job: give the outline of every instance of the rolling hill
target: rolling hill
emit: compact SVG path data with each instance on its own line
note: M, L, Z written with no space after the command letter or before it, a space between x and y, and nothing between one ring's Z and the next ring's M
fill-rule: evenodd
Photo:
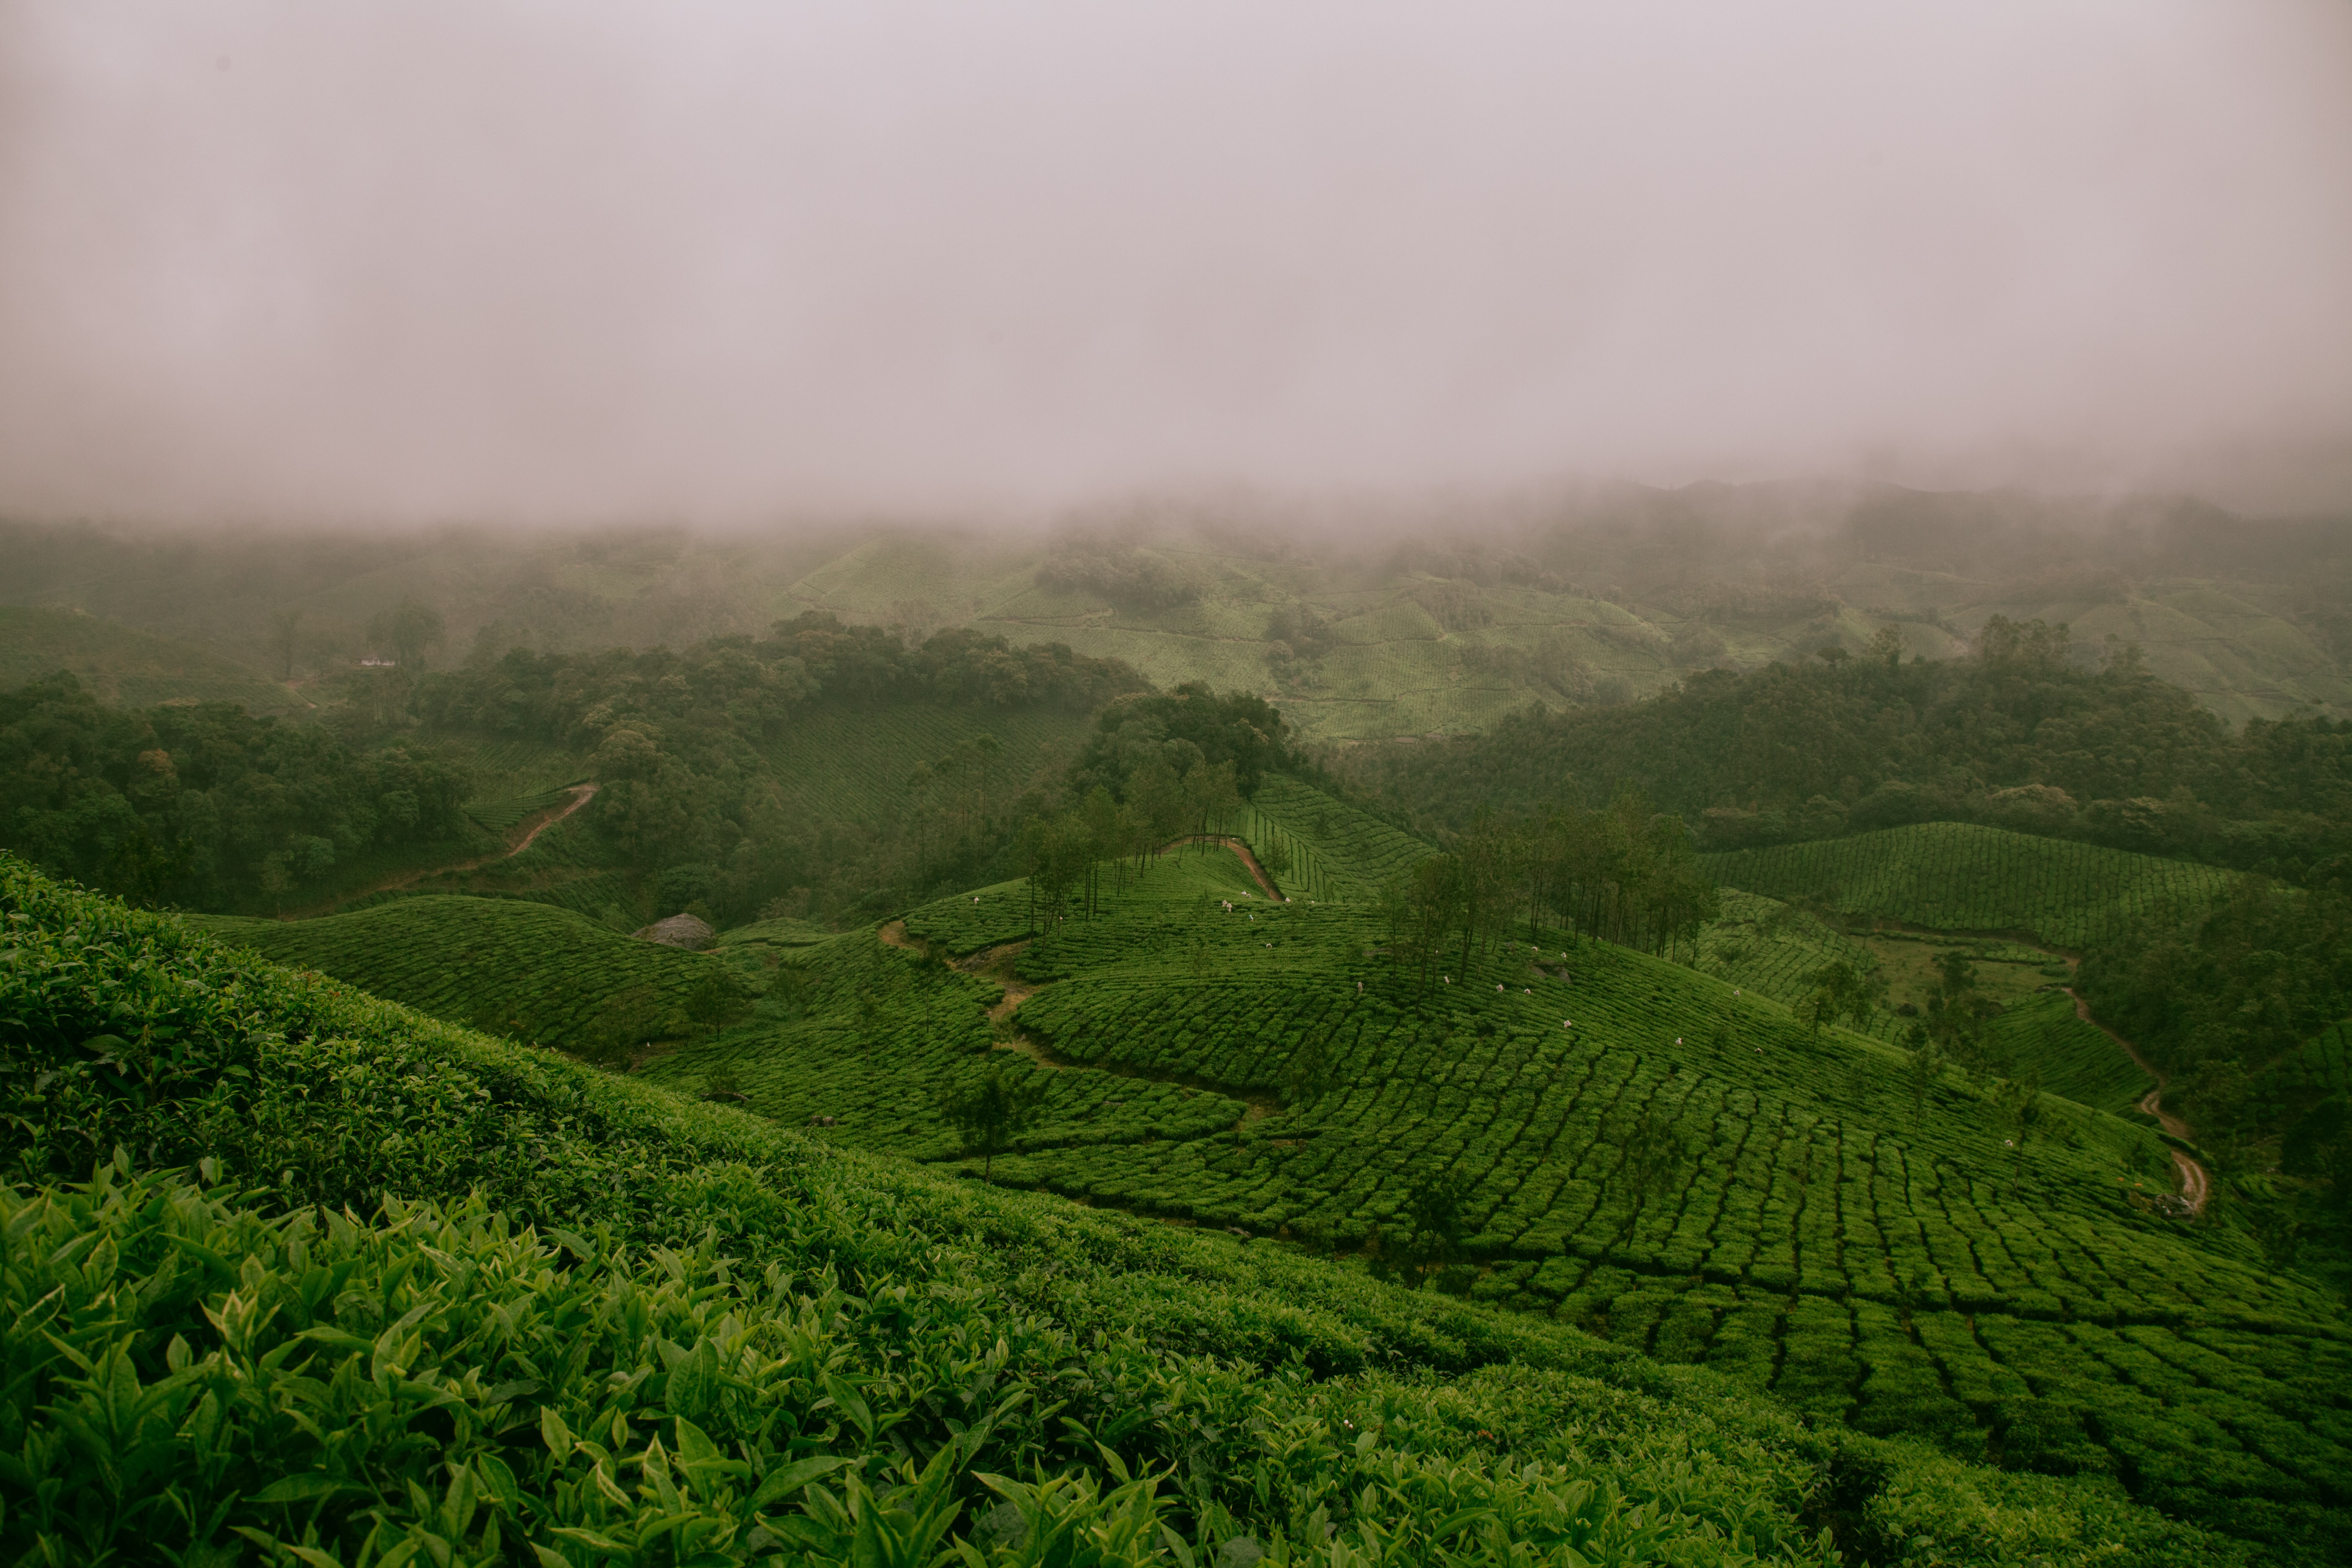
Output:
M374 615L413 598L444 616L446 640L429 656L441 668L505 650L688 644L816 609L923 636L959 626L1125 659L1165 688L1189 679L1272 695L1305 736L1331 742L1480 731L1514 710L1622 703L1712 668L1750 670L1834 645L1856 652L1888 624L1930 659L1964 652L1991 616L2070 622L2090 653L2112 637L2141 647L2150 669L2229 721L2352 711L2344 523L2238 519L2191 500L1918 492L1889 486L1803 483L1631 488L1380 507L1175 502L1075 517L1055 533L898 525L808 526L740 537L654 528L527 537L470 532L164 535L0 523L8 601L83 610L262 667L270 616L299 611L298 667L314 676L352 667Z
M1797 899L1851 916L1942 930L2021 933L2061 948L2080 949L2157 910L2195 907L2226 894L2233 875L2210 867L1963 823L1927 823L1822 841L1702 856L1706 872L1724 885L1782 900Z
M6 1269L0 1274L11 1423L0 1436L0 1545L41 1558L590 1563L925 1562L943 1549L985 1563L1499 1563L1538 1550L1559 1562L2232 1563L2249 1548L2128 1503L2111 1481L2007 1472L1804 1422L1705 1373L1661 1364L1545 1318L1382 1285L1293 1249L1106 1213L812 1142L763 1121L452 1026L225 948L170 918L136 914L0 862L13 945L0 981ZM2112 1350L2154 1387L2164 1379L2126 1330Z
M1336 897L1273 901L1233 854L1195 846L1122 873L1097 917L1040 923L1020 882L955 894L883 926L824 937L790 924L727 944L749 1011L646 1058L639 1076L688 1097L716 1097L848 1148L1204 1232L1231 1231L1350 1276L1385 1275L1536 1324L1575 1327L1655 1361L1703 1367L1830 1428L1927 1443L1956 1461L2096 1479L2185 1520L2294 1551L2332 1551L2347 1440L2332 1392L2352 1368L2352 1336L2331 1293L2272 1271L2233 1230L2185 1226L2135 1200L2169 1190L2168 1158L2144 1125L2115 1115L2119 1072L2086 1055L2023 1121L2000 1080L1914 1076L1906 1053L1837 1028L1810 1029L1769 994L1602 943L1511 937L1426 986L1391 961L1355 853L1402 852L1371 820L1296 786L1274 790L1267 814ZM975 1137L958 1107L992 1084L1019 1107L999 1147ZM587 965L567 990L584 1003L604 984ZM496 923L506 906L484 902L466 917ZM478 972L493 990L511 963ZM2056 1027L2029 1012L2020 1031Z
M66 669L100 700L129 708L162 703L234 702L257 714L306 715L313 706L289 688L262 677L252 668L208 648L73 610L0 605L0 688L13 688Z
M189 917L192 923L278 963L332 974L375 995L449 1022L582 1054L623 1059L649 1043L682 1038L738 1011L742 992L717 959L617 934L573 911L534 902L420 895L318 919L290 921L230 917Z
M1945 659L1967 651L1990 617L2070 623L2085 647L2137 643L2158 678L2187 689L2225 720L2352 710L2341 627L2320 584L2341 582L2349 550L2342 528L2252 525L2199 507L2022 496L1932 495L1892 487L1696 486L1682 491L1626 490L1576 498L1533 514L1507 508L1419 529L1390 517L1360 521L1388 550L1369 565L1361 533L1349 531L1344 555L1323 543L1333 519L1258 520L1218 513L1116 519L1040 541L902 532L857 543L785 588L778 603L922 630L965 623L1022 640L1049 637L1086 652L1125 659L1165 687L1188 679L1267 693L1305 736L1330 742L1478 731L1520 707L1623 702L1707 668L1751 669L1834 646L1859 652L1881 626L1898 626L1913 652ZM1131 591L1137 561L1171 588L1157 595ZM1277 611L1312 631L1305 640L1273 623Z

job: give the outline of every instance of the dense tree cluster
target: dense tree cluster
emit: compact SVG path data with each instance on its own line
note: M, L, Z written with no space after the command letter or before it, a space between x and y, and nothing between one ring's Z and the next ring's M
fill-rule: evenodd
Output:
M2307 1105L2295 1103L2311 1086L2268 1070L2294 1059L2322 1029L2352 1013L2352 898L2332 888L2310 892L2249 877L2237 884L2231 897L2211 908L2147 921L2084 956L2078 986L2105 1020L2133 1039L2174 1078L2166 1100L2197 1118L2201 1134L2221 1141L2294 1119Z
M1128 782L1147 761L1156 757L1180 777L1199 763L1232 765L1240 794L1251 796L1266 772L1297 769L1304 764L1279 711L1262 698L1243 691L1216 696L1205 683L1187 682L1169 692L1136 696L1107 707L1097 719L1097 731L1072 767L1080 791L1100 784L1124 799Z
M1884 633L1871 653L1748 672L1707 671L1651 702L1516 715L1477 737L1355 748L1332 764L1352 783L1375 791L1430 828L1465 826L1478 808L1530 810L1565 797L1595 805L1629 784L1694 824L1706 849L1804 840L1918 821L1964 820L2263 870L2294 881L2330 880L2352 869L2352 723L2322 719L2250 722L2235 733L2185 691L2150 678L2131 648L2112 649L2098 670L2082 668L2063 627L1993 620L1970 660L1903 660L1899 637Z
M462 837L464 777L427 748L397 742L362 752L321 727L254 717L235 703L121 710L100 704L67 672L0 694L0 842L45 869L148 901L220 909L268 904L329 877L337 866L387 849L421 849Z
M520 647L456 671L428 675L415 685L415 712L429 725L538 739L578 746L599 744L619 713L641 713L697 731L728 730L748 743L783 734L795 707L821 702L860 708L898 700L930 699L998 709L1045 703L1083 711L1145 684L1124 662L1079 655L1062 643L1013 647L1005 639L961 628L940 631L914 647L883 626L845 625L830 614L809 613L774 624L767 638L721 636L677 653L666 648L539 654Z
M1186 683L1171 692L1129 695L1108 705L1097 717L1094 733L1020 834L1014 863L1029 880L1032 922L1052 925L1072 910L1090 914L1101 906L1106 873L1121 888L1128 874L1143 875L1153 852L1177 839L1224 831L1244 799L1255 792L1266 772L1298 763L1280 713L1257 696L1238 692L1219 696L1203 683Z
M1079 912L1091 915L1101 907L1107 870L1119 891L1129 874L1144 875L1153 853L1183 836L1203 837L1226 827L1241 801L1232 761L1213 763L1195 758L1181 776L1163 756L1145 757L1127 781L1122 801L1099 783L1066 809L1033 816L1024 825L1016 852L1016 867L1029 881L1031 926L1059 923L1076 896Z
M775 784L762 752L789 733L797 714L824 704L862 713L903 701L931 701L991 710L1045 705L1085 711L1145 683L1124 663L1080 656L1060 644L1022 647L963 629L943 631L911 647L887 628L845 625L830 615L808 614L775 624L767 638L720 637L687 648L541 655L520 648L459 671L427 676L415 684L415 712L431 728L544 740L586 754L602 787L587 824L652 884L663 908L701 907L718 918L746 918L800 887L823 909L979 877L996 864L1023 814L1036 807L1031 763L1009 758L986 736L956 746L902 780L877 781L872 821L809 821Z
M1545 923L1586 938L1669 954L1696 941L1700 926L1718 913L1717 892L1700 870L1688 833L1678 817L1655 812L1639 792L1627 790L1600 812L1565 806L1519 820L1482 812L1444 853L1433 856L1383 886L1380 904L1393 961L1415 968L1423 986L1469 970L1471 960L1498 943L1515 923L1525 921L1531 937Z

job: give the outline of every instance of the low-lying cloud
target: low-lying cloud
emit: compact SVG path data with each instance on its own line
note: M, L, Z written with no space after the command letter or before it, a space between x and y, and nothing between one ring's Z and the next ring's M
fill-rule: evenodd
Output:
M0 12L0 498L16 514L179 518L760 521L863 510L1011 510L1162 487L1361 488L1524 484L1570 473L1659 482L1839 472L1934 485L2200 486L2252 507L2344 505L2352 489L2352 12L2336 4L1643 5L1084 4L215 4L173 8L100 0Z

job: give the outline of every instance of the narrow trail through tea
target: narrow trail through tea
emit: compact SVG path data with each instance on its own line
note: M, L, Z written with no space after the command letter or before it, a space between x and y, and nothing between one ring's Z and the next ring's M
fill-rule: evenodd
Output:
M1272 879L1264 869L1246 843L1238 837L1216 835L1195 835L1180 838L1162 847L1158 853L1165 856L1189 845L1220 846L1233 851L1269 898L1281 902L1285 898Z
M2156 1084L2137 1103L2137 1110L2156 1119L2165 1132L2177 1139L2193 1141L2193 1133L2184 1120L2161 1109L2161 1094L2168 1077L2149 1061L2132 1042L2094 1016L2086 1001L2070 988L2066 992L2073 999L2077 1017L2094 1026L2111 1037ZM2182 1195L2192 1215L2201 1214L2210 1195L2210 1175L2200 1163L2179 1149L2168 1150L2179 1171Z
M521 837L500 853L413 870L350 892L341 893L326 902L278 916L285 920L299 920L325 914L377 893L401 889L435 877L468 871L523 855L544 831L577 813L595 796L601 787L593 782L569 786L570 803L559 809L550 808L536 815Z

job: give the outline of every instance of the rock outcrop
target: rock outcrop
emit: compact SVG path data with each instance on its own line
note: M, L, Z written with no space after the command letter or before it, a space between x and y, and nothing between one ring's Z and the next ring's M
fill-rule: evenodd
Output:
M700 950L709 946L716 935L712 925L691 914L678 913L632 932L634 938L691 950Z

